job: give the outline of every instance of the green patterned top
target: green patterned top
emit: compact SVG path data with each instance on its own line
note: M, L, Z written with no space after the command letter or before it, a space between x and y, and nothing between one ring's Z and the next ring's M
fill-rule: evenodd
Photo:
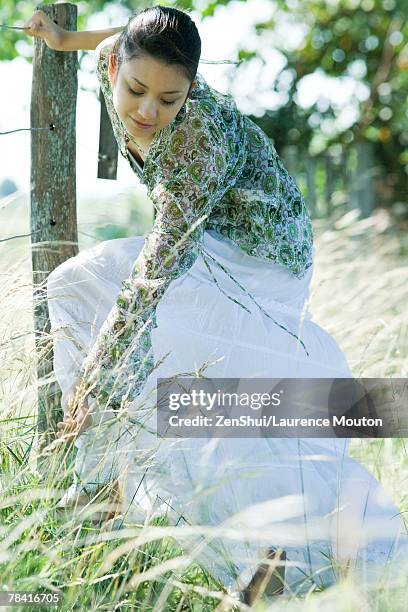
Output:
M196 79L197 84L173 121L155 134L142 169L128 152L127 143L131 137L114 109L108 74L108 57L114 41L111 37L101 43L96 50L97 73L120 152L146 186L156 211L155 221L129 277L122 284L122 288L81 371L91 386L89 394L97 398L99 403L117 408L137 395L154 366L150 336L151 329L156 326L155 315L157 305L172 281L188 271L203 250L202 237L205 229L214 230L236 244L247 254L276 262L285 267L297 278L301 278L312 264L312 225L301 193L292 177L288 174L268 137L256 124L238 110L232 97L221 94L209 86L198 72Z

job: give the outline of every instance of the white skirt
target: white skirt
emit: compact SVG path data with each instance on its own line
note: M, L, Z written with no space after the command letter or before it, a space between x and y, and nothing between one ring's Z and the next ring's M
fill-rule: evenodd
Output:
M352 376L344 356L334 339L313 321L307 307L312 267L300 281L280 265L247 255L232 242L211 231L204 232L204 250L252 295L252 299L216 264L210 274L201 254L188 272L172 282L157 308L157 327L151 334L155 362L169 354L149 377L142 392L129 409L130 422L114 420L108 412L96 415L93 426L77 438L76 479L67 496L84 489L91 491L120 476L124 489L128 520L146 522L154 516L166 514L173 525L184 525L183 545L198 562L231 589L247 583L258 565L260 552L270 546L285 548L287 559L285 572L286 588L299 593L307 591L313 584L328 585L336 580L336 564L351 561L351 567L364 576L384 575L384 565L406 557L406 538L402 521L388 493L366 469L348 456L348 439L282 438L161 439L155 435L153 413L157 378L195 372L205 363L205 376L223 378L347 378ZM63 394L71 387L84 359L144 244L143 236L106 241L64 262L51 273L48 280L49 309L54 343L54 371ZM192 535L189 526L203 528L200 534ZM140 415L148 415L140 428ZM209 528L221 530L208 535ZM298 335L308 351L296 340Z

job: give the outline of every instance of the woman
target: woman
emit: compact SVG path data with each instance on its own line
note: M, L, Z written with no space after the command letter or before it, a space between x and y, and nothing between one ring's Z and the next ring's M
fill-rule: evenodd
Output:
M285 588L306 591L314 584L328 585L336 578L336 563L380 570L398 545L403 526L394 505L374 477L347 455L347 439L157 439L152 418L157 378L204 371L206 377L285 378L352 377L344 356L332 337L312 321L306 305L313 266L312 225L301 194L263 131L237 109L233 100L211 88L197 71L201 47L199 33L187 13L157 5L133 16L125 28L95 32L64 32L38 11L27 26L28 33L43 38L53 49L96 49L97 72L120 152L145 186L156 210L154 226L147 236L107 241L68 260L51 273L48 280L49 309L54 339L54 365L67 414L60 433L78 435L77 480L62 503L92 492L121 475L129 514L139 520L166 512L175 524L240 526L241 531L259 526L275 535L239 540L219 536L196 549L198 560L227 585L250 585L261 555L276 545L286 552ZM370 518L382 527L374 539L358 540ZM287 514L293 519L289 531L282 521ZM111 426L105 436L97 435L107 423Z

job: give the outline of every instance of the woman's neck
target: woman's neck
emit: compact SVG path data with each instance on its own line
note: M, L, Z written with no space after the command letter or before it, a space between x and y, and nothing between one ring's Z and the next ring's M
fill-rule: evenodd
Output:
M129 150L136 159L138 162L143 164L145 160L146 154L139 151L133 143L129 142L127 144L128 151ZM146 148L148 147L143 147Z
M126 139L126 145L128 149L140 163L140 161L144 162L149 150L153 137L148 139L147 141L144 141L137 144L132 141L128 136Z

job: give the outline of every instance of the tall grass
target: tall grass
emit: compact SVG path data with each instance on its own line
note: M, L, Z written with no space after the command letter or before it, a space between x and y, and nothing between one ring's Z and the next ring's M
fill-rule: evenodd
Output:
M0 244L1 308L0 341L1 428L0 451L0 590L60 592L62 599L58 610L213 610L222 600L226 609L235 601L236 609L248 609L232 597L219 582L196 563L193 547L181 548L182 541L198 541L203 530L196 526L170 527L165 516L156 518L146 524L123 520L95 526L90 520L97 509L104 509L104 504L89 506L77 511L60 511L55 505L73 474L61 472L63 446L50 455L50 473L45 481L36 469L36 382L32 311L31 267L27 242L23 240L16 246ZM379 211L368 220L356 221L351 212L331 224L321 221L315 223L317 249L310 304L314 320L332 334L346 354L354 375L361 377L407 377L408 331L406 309L408 298L406 255L408 251L407 239L394 227L385 211ZM256 604L255 609L262 610L272 606L274 610L398 611L407 609L405 576L397 573L375 585L358 583L348 578L325 590L311 589L309 593ZM408 516L407 482L408 474L407 450L403 439L353 440L350 453L373 472L391 494L402 516Z

